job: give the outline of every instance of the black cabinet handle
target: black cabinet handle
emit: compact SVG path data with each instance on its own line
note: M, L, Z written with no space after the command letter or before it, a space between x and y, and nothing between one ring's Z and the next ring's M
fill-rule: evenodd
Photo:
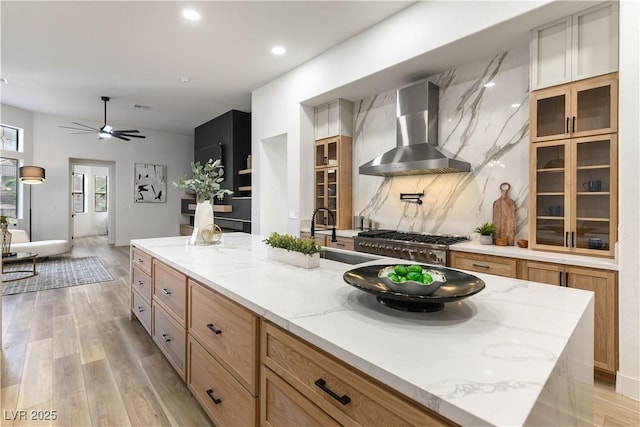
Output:
M565 247L568 247L569 246L568 239L569 233L568 230L565 234Z
M169 289L163 288L161 289L164 294L169 295L171 294L171 291L167 290Z
M346 395L340 396L338 395L327 387L326 385L326 381L324 379L320 378L315 381L315 385L317 386L328 394L332 397L337 400L343 405L347 405L351 400L349 396L345 394Z
M144 263L144 260L139 258L136 260L140 263Z
M569 273L567 272L565 272L565 286L568 287L569 275Z
M571 232L571 242L572 242L571 246L574 247L575 247L575 232Z
M572 121L572 132L575 133L576 131L576 116L573 116Z
M222 330L214 328L214 324L212 323L210 323L205 326L213 332L213 333L217 334L221 334L222 332Z
M563 286L562 281L562 272L559 272L559 285L562 286Z
M472 265L475 267L479 268L490 269L490 266L486 265L479 264L473 263Z
M138 307L138 310L141 314L144 310L143 307Z
M207 390L206 391L207 395L211 398L216 405L220 404L223 401L219 398L215 398L213 395L213 389L209 389Z
M171 341L171 339L167 337L167 334L163 334L161 335L163 338L165 343L167 343Z
M570 120L568 116L566 119L566 132L564 132L568 134L569 132L569 120Z

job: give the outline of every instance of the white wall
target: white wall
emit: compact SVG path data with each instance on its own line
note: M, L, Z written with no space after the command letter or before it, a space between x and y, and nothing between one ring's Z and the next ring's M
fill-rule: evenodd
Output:
M640 71L639 61L640 43L640 32L638 25L640 18L640 4L635 0L622 0L620 4L619 107L619 193L620 197L619 218L619 260L620 264L619 279L619 368L617 384L617 391L640 401L640 280L640 262L640 170L638 166L640 159L640 121L640 85L639 81Z
M252 227L253 233L264 235L271 232L270 223L269 197L274 189L264 188L262 181L265 158L260 147L261 141L285 133L288 139L288 164L287 177L290 185L286 196L287 211L300 212L296 219L287 219L287 233L298 234L301 218L310 217L313 196L308 192L312 185L312 172L310 167L312 155L312 121L309 116L309 106L302 106L307 100L329 92L336 93L344 86L403 65L402 62L451 43L474 32L535 9L540 3L514 2L497 2L488 7L486 2L419 2L396 15L344 42L285 75L255 90L252 99L252 147L254 168ZM632 0L622 0L620 7L620 91L621 95L619 116L620 136L620 194L626 195L620 202L637 209L620 209L620 318L620 372L617 388L623 394L639 399L640 359L639 353L640 307L639 286L640 268L637 261L640 257L638 212L640 187L638 176L638 98L638 5ZM370 94L393 88L386 86Z
M173 187L171 183L189 171L189 163L193 157L193 137L140 129L147 139L126 141L116 139L100 140L94 135L70 135L67 129L58 128L62 125L69 125L71 121L86 122L78 119L33 113L33 124L30 130L33 134L33 163L46 169L46 181L33 192L33 239L69 239L70 209L69 199L70 179L69 168L70 158L115 162L115 176L111 176L112 195L115 195L115 245L129 245L129 239L178 235L179 223L185 220L180 214L180 200L185 191ZM168 182L166 203L134 203L133 163L147 163L167 165ZM99 128L100 123L85 123Z
M94 210L95 192L95 176L107 176L107 196L109 196L110 187L109 168L105 167L76 165L73 168L74 173L85 175L85 212L81 213L76 213L73 219L73 236L78 237L102 235L106 235L108 230L108 212L97 212Z

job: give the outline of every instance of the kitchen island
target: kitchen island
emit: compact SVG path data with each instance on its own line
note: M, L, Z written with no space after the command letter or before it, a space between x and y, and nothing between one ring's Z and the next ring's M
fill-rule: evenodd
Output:
M319 268L307 270L269 260L261 237L239 233L225 234L221 243L209 246L192 246L182 237L132 240L133 246L276 325L445 418L462 425L575 425L589 423L592 415L591 388L593 381L593 295L589 292L476 273L487 285L478 295L446 305L443 311L432 313L407 313L379 305L374 296L347 285L341 275L355 266L322 259ZM405 261L382 258L368 264L392 264Z

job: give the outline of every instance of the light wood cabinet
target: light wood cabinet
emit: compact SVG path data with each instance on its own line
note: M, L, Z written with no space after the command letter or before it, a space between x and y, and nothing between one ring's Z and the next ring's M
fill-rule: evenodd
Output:
M617 132L618 104L618 88L617 73L602 76L550 88L536 91L530 93L530 142L539 142L611 133Z
M231 426L258 426L258 412L259 404L258 399L250 394L193 336L189 336L189 349L190 369L187 381L188 387L215 424L220 427Z
M259 387L258 372L259 356L257 350L259 319L249 311L219 294L189 279L189 334L197 339L200 344L222 365L226 368L235 379L253 395L257 396Z
M263 364L292 387L298 393L287 393L288 388L281 387L278 392L287 395L286 399L295 403L295 417L304 417L306 413L315 411L314 405L342 425L370 425L401 426L412 425L431 426L448 425L440 416L423 407L411 402L323 352L300 340L270 323L263 322L261 348ZM275 413L281 416L285 410L274 399L273 391L270 399L263 399L263 420ZM263 390L269 387L269 377L263 373Z
M343 99L338 99L328 103L315 107L314 114L314 120L315 140L322 139L339 135L352 136L353 120L353 103Z
M131 286L130 297L131 311L150 335L152 331L151 310L152 289L151 266L151 257L134 247L131 250L130 282Z
M326 236L326 240L325 245L329 247L346 250L354 251L354 242L353 238L343 237L338 236L336 239L336 242L332 242L330 236Z
M352 225L352 138L344 136L340 136L320 140L315 142L314 195L314 210L318 208L327 208L333 213L336 222L335 226L339 229L350 229ZM333 225L326 211L318 211L315 217L315 224L317 228L329 228Z
M527 261L523 267L524 279L549 284L586 290L594 292L595 311L594 336L594 367L615 376L618 365L618 332L617 321L618 317L617 290L617 272L548 263Z
M617 235L617 137L614 133L604 135L530 144L530 192L529 239L531 248L609 257L613 257Z
M331 236L316 233L315 238L316 242L321 246L325 246L340 249L353 251L355 250L354 243L354 239L349 237L345 237L337 236L336 242L331 242ZM311 236L309 232L300 232L300 237L305 238L310 238Z
M152 330L152 336L154 340L167 359L176 370L183 381L185 380L186 366L186 330L169 312L154 300L152 306L153 325Z
M533 29L530 33L530 88L534 90L614 72L618 70L618 1L606 3L593 7Z
M451 251L451 267L507 277L516 278L518 273L516 259L480 254Z

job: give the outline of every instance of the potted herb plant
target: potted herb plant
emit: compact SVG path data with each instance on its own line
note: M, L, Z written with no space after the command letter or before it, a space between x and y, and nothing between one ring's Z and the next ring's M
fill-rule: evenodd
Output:
M197 202L194 219L194 227L198 227L198 231L196 241L200 243L204 241L202 237L202 232L207 225L214 223L213 206L214 198L223 199L225 195L234 194L231 190L221 188L221 184L224 180L224 168L221 163L221 159L209 159L204 165L199 162L191 162L192 179L185 175L180 177L178 182L173 182L174 186L187 190L193 191Z
M482 244L489 245L493 243L493 238L492 236L496 229L495 225L491 223L487 222L476 227L473 231L480 234L480 243Z
M269 259L279 261L305 268L317 268L319 265L319 255L321 248L313 238L300 238L285 234L280 234L274 231L267 239L263 240L268 246L268 250L267 255Z

